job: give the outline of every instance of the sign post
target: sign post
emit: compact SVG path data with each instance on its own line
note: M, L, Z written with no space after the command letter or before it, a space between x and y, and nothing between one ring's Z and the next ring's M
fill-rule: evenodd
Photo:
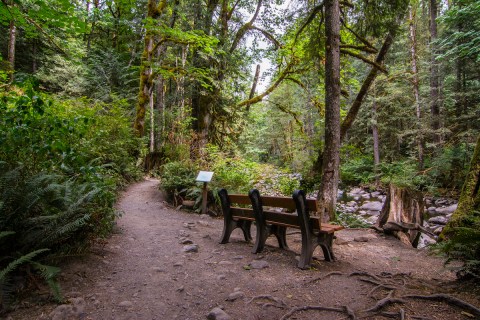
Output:
M200 171L196 179L197 182L203 182L202 199L202 214L207 214L207 205L208 189L207 185L211 180L213 176L214 172L204 171Z

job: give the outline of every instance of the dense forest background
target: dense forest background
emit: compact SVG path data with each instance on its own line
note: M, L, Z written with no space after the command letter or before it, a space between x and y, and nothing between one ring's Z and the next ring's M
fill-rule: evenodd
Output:
M341 1L332 12L332 1L154 0L2 0L0 6L0 249L0 280L3 304L14 286L7 275L21 267L37 270L55 288L56 268L48 266L53 259L78 252L94 239L108 234L117 213L113 209L117 190L147 171L161 176L163 188L176 200L188 198L199 201L200 190L193 180L198 169L215 171L214 188L223 187L243 193L260 181L273 184L277 192L289 195L295 187L318 192L329 217L333 219L337 188L355 184L378 189L391 183L433 194L459 195L472 159L480 127L480 0ZM337 48L338 68L332 65L332 49Z

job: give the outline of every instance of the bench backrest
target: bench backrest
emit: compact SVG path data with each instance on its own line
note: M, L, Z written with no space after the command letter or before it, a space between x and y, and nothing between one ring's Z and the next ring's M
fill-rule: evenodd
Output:
M284 208L290 211L296 211L295 201L291 197L269 196L261 196L262 205L265 207L269 207ZM234 194L229 194L229 199L231 204L251 205L251 201L248 195ZM307 210L311 212L317 212L317 199L306 199Z

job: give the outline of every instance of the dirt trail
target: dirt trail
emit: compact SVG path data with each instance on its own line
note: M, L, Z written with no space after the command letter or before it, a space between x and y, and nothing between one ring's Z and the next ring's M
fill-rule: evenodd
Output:
M301 271L296 266L300 245L299 233L288 235L290 250L279 250L272 239L262 255L251 254L252 244L243 243L239 229L234 232L231 243L224 245L217 244L222 231L223 221L205 216L177 211L167 206L158 190L158 180L146 180L128 187L117 207L124 212L118 223L118 230L107 242L92 249L92 254L64 265L61 280L64 295L72 302L63 308L53 304L37 305L25 302L19 309L9 315L9 319L62 319L68 316L75 319L204 319L213 308L220 307L233 319L279 319L295 307L308 306L321 306L341 309L347 307L359 315L393 290L394 295L447 293L479 306L479 298L459 290L453 282L454 275L443 268L441 260L427 255L426 251L406 247L395 239L376 234L370 230L346 230L339 232L334 248L338 261L325 263L319 249L314 253L319 259L311 270ZM406 320L414 316L422 316L431 319L469 319L460 309L441 302L424 302L409 299L405 304L392 306L384 309L396 313L402 308L407 312ZM346 313L310 310L293 313L292 319L346 319ZM369 313L367 319L385 319ZM184 252L185 249L194 250L198 246L198 252Z

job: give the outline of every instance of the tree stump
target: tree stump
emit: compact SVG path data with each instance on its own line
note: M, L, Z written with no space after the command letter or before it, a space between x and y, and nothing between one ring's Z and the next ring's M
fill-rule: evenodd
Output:
M420 229L422 229L423 221L424 207L423 196L421 192L411 190L406 188L401 188L390 184L385 203L380 214L376 224L376 227L383 229L385 233L389 233L392 234L405 244L412 245L413 247L417 247L420 236Z

